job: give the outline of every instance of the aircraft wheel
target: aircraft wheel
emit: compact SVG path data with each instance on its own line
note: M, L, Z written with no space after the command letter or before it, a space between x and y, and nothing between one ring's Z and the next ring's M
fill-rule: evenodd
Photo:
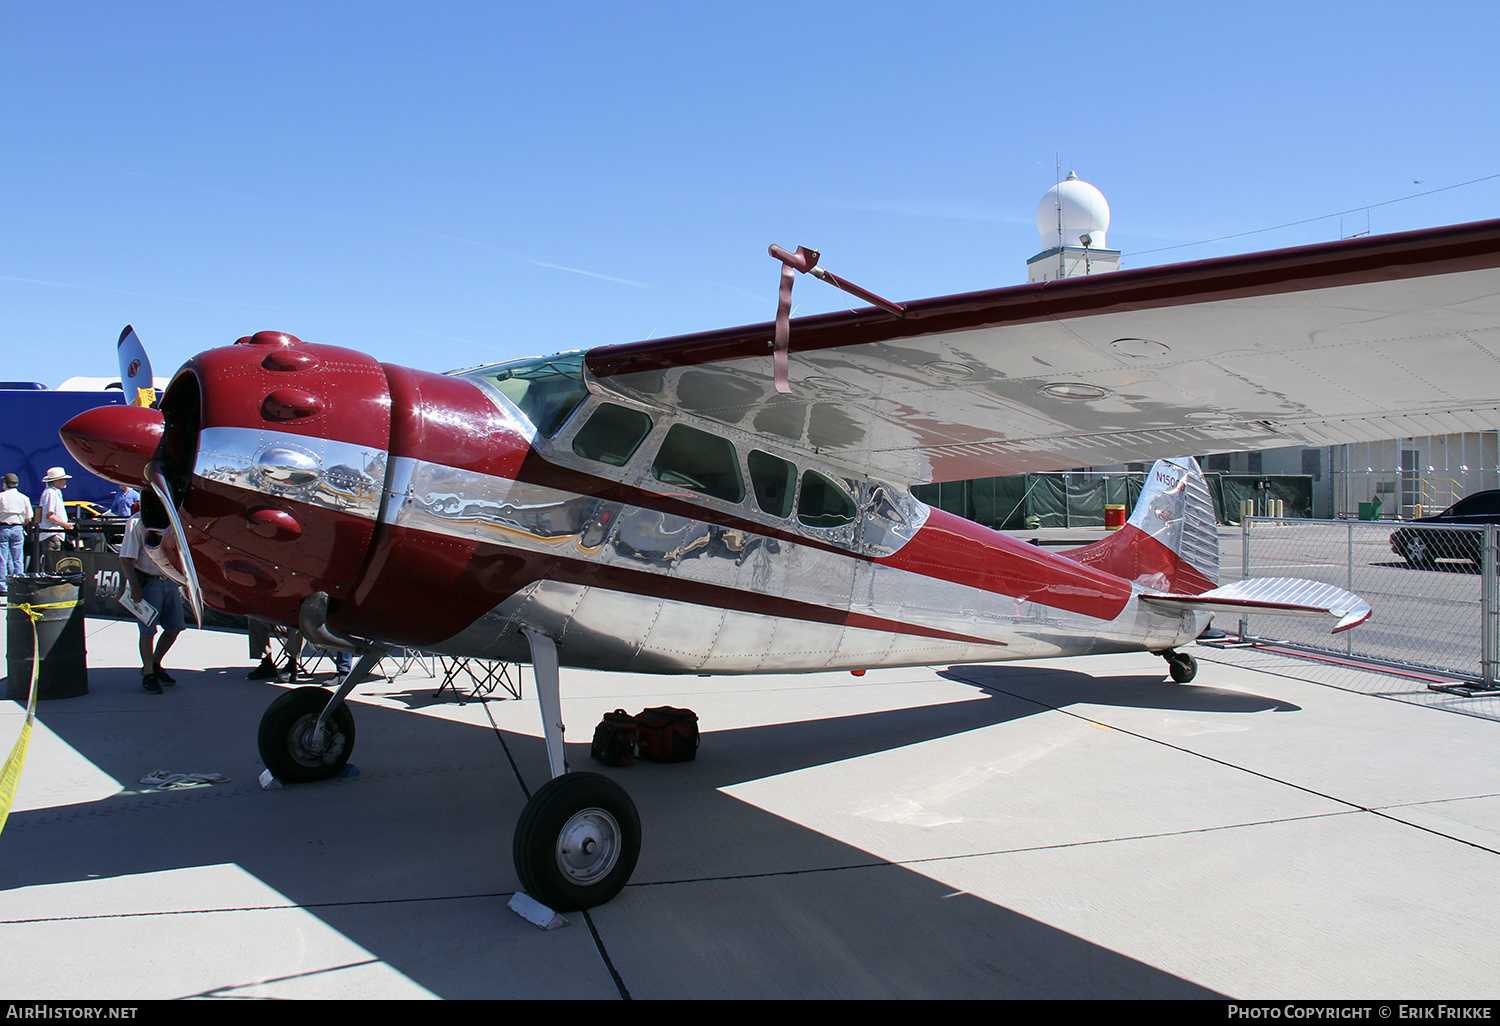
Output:
M1197 671L1197 663L1194 657L1179 653L1175 653L1167 657L1170 675L1174 682L1181 683L1188 683L1195 678Z
M258 749L263 762L276 778L284 783L300 783L330 778L342 769L352 753L355 737L354 719L346 703L341 703L325 724L322 746L313 746L310 736L320 714L333 695L327 689L309 686L286 691L270 704L263 716L258 731Z
M586 909L609 901L625 886L636 864L641 844L640 822L635 806L623 788L597 773L573 772L554 778L539 790L526 805L514 831L513 848L514 865L525 893L551 908L564 911Z

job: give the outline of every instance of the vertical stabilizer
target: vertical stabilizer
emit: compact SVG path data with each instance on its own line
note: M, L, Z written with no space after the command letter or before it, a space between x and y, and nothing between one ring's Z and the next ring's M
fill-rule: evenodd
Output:
M1219 576L1219 540L1212 499L1202 472L1194 458L1159 460L1150 470L1137 505L1124 528L1099 543L1066 553L1072 559L1154 590L1195 594L1217 587Z

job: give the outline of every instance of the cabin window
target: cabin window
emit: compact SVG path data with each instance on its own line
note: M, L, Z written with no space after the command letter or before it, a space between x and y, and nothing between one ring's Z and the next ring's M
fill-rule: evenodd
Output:
M551 357L483 367L459 375L488 382L514 403L544 437L553 437L588 394L583 381L583 353L573 353Z
M624 466L652 429L652 420L646 413L608 403L602 403L574 437L572 448L578 456L616 466Z
M747 457L747 463L756 500L762 511L774 517L787 518L791 513L797 473L795 465L783 459L758 450L752 450Z
M741 502L744 497L743 482L734 448L727 440L684 424L675 424L669 431L652 465L652 474L658 481L683 487L730 502Z
M815 471L809 470L804 473L797 509L799 521L806 526L818 528L835 528L849 524L855 519L856 509L854 502L843 488L825 476Z

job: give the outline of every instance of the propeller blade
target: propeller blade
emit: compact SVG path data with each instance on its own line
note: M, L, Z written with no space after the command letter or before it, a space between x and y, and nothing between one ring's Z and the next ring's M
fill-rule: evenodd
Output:
M177 547L181 555L190 600L196 620L201 629L203 619L203 605L198 577L182 524L178 516L174 501L164 475L160 461L152 460L145 467L145 477L163 506L170 521Z
M116 347L122 387L129 405L151 408L155 406L156 397L150 362L143 345L131 326L127 325L121 334Z

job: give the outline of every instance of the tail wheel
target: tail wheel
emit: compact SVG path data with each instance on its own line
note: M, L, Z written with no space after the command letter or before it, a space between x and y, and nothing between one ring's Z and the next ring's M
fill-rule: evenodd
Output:
M1187 683L1193 680L1197 674L1198 665L1194 657L1177 652L1163 653L1167 661L1171 678L1175 683Z
M576 772L556 777L539 790L526 805L516 826L513 843L513 860L525 893L556 910L582 910L607 902L626 885L637 861L641 842L640 822L635 806L623 788L599 774Z
M318 718L333 696L327 689L316 687L301 687L283 693L268 707L261 720L257 740L262 761L277 779L285 783L309 782L334 777L347 763L355 741L354 719L347 705L343 703L328 717L320 740L315 744L312 733Z

